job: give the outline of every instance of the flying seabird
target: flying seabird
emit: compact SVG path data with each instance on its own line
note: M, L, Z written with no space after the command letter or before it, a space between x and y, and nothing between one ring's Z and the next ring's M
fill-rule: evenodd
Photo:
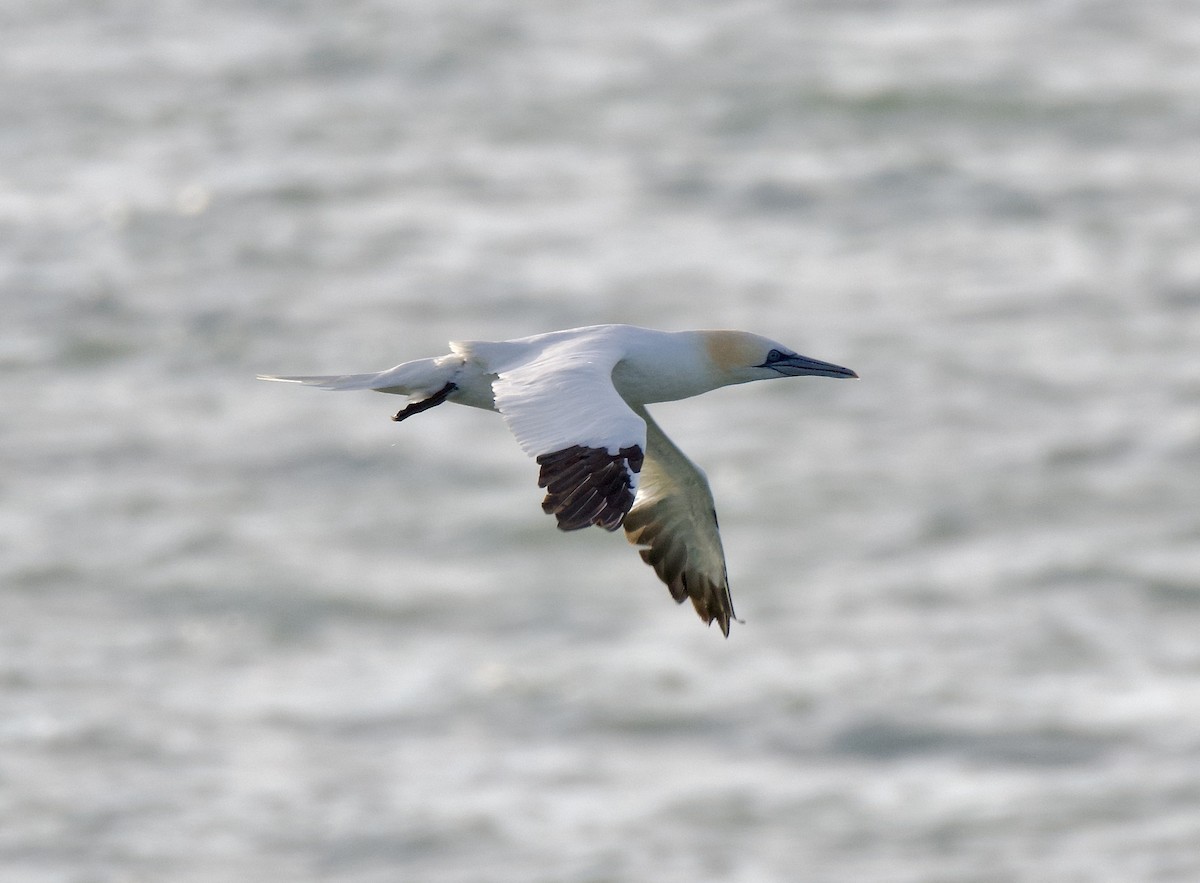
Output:
M505 341L451 342L448 355L405 362L381 373L317 376L258 376L263 380L292 382L333 390L366 389L409 396L409 403L391 418L398 422L448 401L499 412L522 448L540 465L539 486L547 490L542 509L556 517L559 530L570 531L594 525L613 532L620 526L680 604L688 597L706 624L716 620L725 637L735 617L713 499L705 474L674 445L646 410L646 404L684 399L728 385L778 378L810 375L837 378L857 378L853 370L797 354L782 344L752 333L722 330L664 332L626 325L597 325Z

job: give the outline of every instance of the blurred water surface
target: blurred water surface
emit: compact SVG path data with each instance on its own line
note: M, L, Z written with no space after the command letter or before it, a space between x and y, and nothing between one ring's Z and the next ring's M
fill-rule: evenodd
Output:
M1193 881L1200 878L1200 23L1192 2L665 2L143 2L6 4L0 62L0 422L6 466L0 480L0 877L25 881L940 881ZM560 535L539 509L534 469L493 414L445 407L399 427L386 419L401 401L253 383L255 372L360 372L443 351L447 338L505 338L609 320L664 328L745 327L860 371L860 382L800 381L735 388L656 410L663 425L710 474L720 509L740 624L726 641L677 606L618 535Z

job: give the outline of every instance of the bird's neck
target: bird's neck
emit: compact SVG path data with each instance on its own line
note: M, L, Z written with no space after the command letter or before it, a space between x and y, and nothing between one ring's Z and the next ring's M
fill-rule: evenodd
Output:
M618 363L613 374L614 385L625 400L635 405L684 399L707 392L728 384L730 380L716 370L702 341L689 332L670 333L654 332L652 337L637 340L630 348L627 356Z

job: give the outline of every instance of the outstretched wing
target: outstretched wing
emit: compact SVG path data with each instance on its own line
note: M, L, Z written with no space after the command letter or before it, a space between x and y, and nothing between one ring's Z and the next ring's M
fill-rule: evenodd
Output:
M498 378L493 383L495 405L523 449L540 464L539 486L547 489L543 510L556 516L559 529L574 530L594 525L610 530L617 529L634 503L646 442L646 424L619 395L613 384L612 371L624 353L610 342L583 336L545 343L522 352L489 353L484 345L457 344Z
M731 619L735 618L712 494L704 473L676 447L644 409L635 409L647 427L648 446L639 489L633 507L623 522L629 542L639 546L642 558L654 568L677 602L690 598L699 616L707 623L717 621L724 635L728 636Z

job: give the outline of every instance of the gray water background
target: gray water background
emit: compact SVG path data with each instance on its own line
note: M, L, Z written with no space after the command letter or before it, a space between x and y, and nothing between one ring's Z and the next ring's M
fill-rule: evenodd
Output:
M279 2L4 2L0 70L0 879L31 883L145 881L1163 881L1200 881L1200 10L1194 2L782 2ZM448 338L502 338L610 320L664 328L745 327L860 371L856 383L812 379L737 387L657 409L660 422L708 472L717 497L739 616L728 641L677 606L618 534L560 534L540 511L535 469L493 414L445 407L398 426L387 419L403 400L254 383L255 372L361 372L444 351Z

